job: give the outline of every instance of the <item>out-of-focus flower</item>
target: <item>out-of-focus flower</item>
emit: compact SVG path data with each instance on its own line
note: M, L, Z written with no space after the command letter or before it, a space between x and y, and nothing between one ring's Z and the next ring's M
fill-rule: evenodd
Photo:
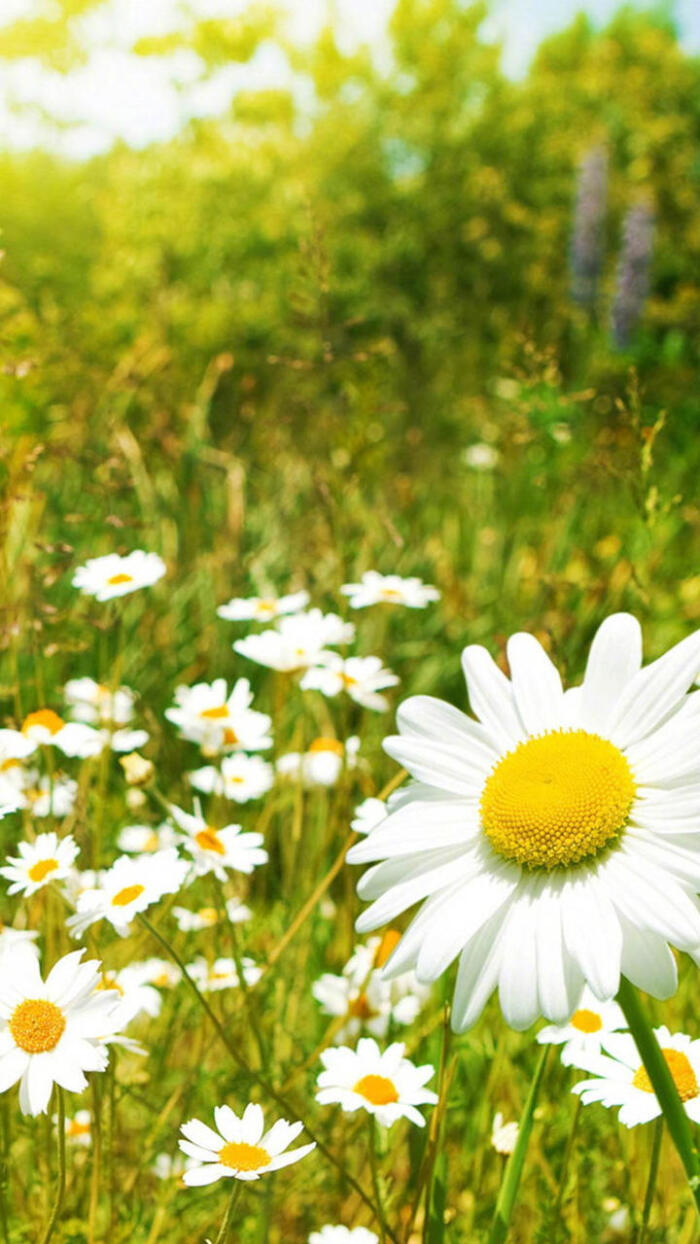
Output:
M369 797L356 806L351 824L352 831L364 835L368 834L384 820L388 811L387 805L383 800L373 797Z
M308 1238L308 1244L378 1244L379 1237L373 1232L363 1227L349 1228L342 1225L324 1225L320 1230L312 1232Z
M7 953L12 954L17 947L22 945L37 957L39 953L35 943L39 936L38 931L16 929L0 922L0 962Z
M156 826L136 824L123 827L117 837L117 845L121 851L135 854L150 853L176 845L177 835L171 824L165 823Z
M190 869L189 865L179 857L175 849L168 849L135 858L120 856L110 868L101 874L97 885L82 892L77 899L76 914L70 917L67 923L74 936L80 936L91 924L106 918L123 937L127 934L132 920L167 893L175 893L181 888Z
M180 932L197 932L214 927L222 917L215 907L204 907L194 911L178 906L174 906L171 911ZM226 901L226 918L233 923L241 923L247 921L252 914L250 909L236 898L231 898Z
M42 709L29 714L22 723L22 733L34 744L42 746L56 746L65 756L85 758L99 754L105 746L105 742L100 732L85 724L77 722L66 722L51 709Z
M676 965L668 943L700 958L700 868L696 827L686 810L698 796L697 694L687 695L700 664L700 632L695 632L643 670L640 626L631 615L617 614L605 620L594 638L582 687L565 693L556 668L533 635L517 634L508 641L509 680L483 647L469 646L462 657L476 720L431 697L417 696L402 704L397 717L401 734L385 740L385 748L415 779L394 797L386 820L348 850L348 862L373 864L358 888L373 903L357 922L358 932L369 932L422 903L384 971L391 977L413 967L421 981L435 980L459 957L452 1021L459 1032L473 1025L496 987L507 1023L521 1031L543 1013L554 1024L564 1024L574 1011L586 982L599 999L615 996L621 974L655 996L668 997L677 987ZM547 954L540 951L545 929Z
M277 761L277 771L280 775L299 781L306 786L316 786L329 787L336 784L344 770L354 768L357 762L360 741L357 736L351 736L344 743L332 737L315 739L304 753L285 753Z
M216 610L218 616L226 620L269 622L283 615L294 614L304 610L309 602L309 593L303 590L302 591L280 597L263 597L233 598Z
M87 1085L85 1071L103 1071L109 1057L101 1039L113 1030L113 999L95 992L99 981L100 964L93 960L81 964L83 950L67 954L55 964L45 982L41 978L38 958L31 948L21 944L3 959L3 982L0 997L0 1092L20 1081L19 1105L23 1114L37 1115L47 1111L54 1083L71 1092L81 1092Z
M573 300L588 309L595 305L602 263L607 192L607 152L603 146L596 146L585 153L579 168L570 253L571 293Z
M91 1129L91 1114L89 1110L79 1110L71 1117L65 1117L65 1132L66 1142L72 1146L89 1148L92 1142ZM55 1124L58 1118L53 1118Z
M602 1203L602 1207L604 1211L608 1216L607 1228L612 1234L617 1235L628 1236L630 1229L630 1212L628 1207L621 1204L618 1198L614 1197L607 1197Z
M160 1012L162 1001L157 989L152 985L144 981L137 967L130 965L116 972L110 972L103 968L99 983L97 987L100 991L113 995L114 1003L113 1017L117 1028L123 1031L139 1014L144 1013L155 1019Z
M263 1112L258 1105L249 1104L240 1118L226 1105L214 1109L217 1132L195 1118L182 1126L181 1150L198 1164L184 1171L183 1180L188 1186L201 1186L210 1184L222 1178L235 1178L248 1181L256 1180L263 1174L280 1169L300 1160L315 1148L315 1143L304 1145L290 1152L284 1152L304 1128L301 1122L292 1124L280 1119L265 1133Z
M48 774L40 775L36 769L17 768L8 773L8 779L15 785L17 806L30 812L32 817L43 819L48 816L59 818L67 817L73 810L77 796L78 786L76 781L59 772L55 772L51 778Z
M155 1158L151 1168L152 1173L159 1179L165 1181L182 1182L182 1177L187 1168L196 1165L192 1159L186 1160L181 1154L173 1155L160 1153Z
M565 1025L548 1025L536 1035L539 1044L563 1044L561 1059L563 1064L586 1068L587 1057L600 1054L603 1043L609 1033L626 1029L626 1020L619 1006L614 1001L600 1002L589 988L585 988L578 1007Z
M154 774L154 764L148 759L143 757L137 752L133 752L121 757L119 762L122 767L127 783L131 786L139 786L146 785L152 778Z
M344 584L340 589L341 593L349 597L350 608L357 609L380 603L406 606L412 608L424 608L427 604L440 598L440 591L433 586L424 584L420 578L414 577L404 578L395 574L385 575L371 570L364 573L359 583Z
M242 752L223 757L218 768L212 765L200 768L188 774L188 780L193 787L201 792L222 796L239 804L264 796L274 783L274 771L273 766L258 756L249 756Z
M71 710L74 720L99 728L105 744L117 752L131 752L145 745L149 738L147 731L129 728L134 715L135 693L125 685L113 689L97 682L88 676L67 681L64 690L64 697Z
M128 980L140 984L151 985L159 989L172 989L178 985L182 976L180 969L169 960L156 957L152 957L143 961L128 965Z
M622 249L618 268L616 291L611 314L613 340L618 349L624 349L630 344L636 327L641 317L648 291L654 232L654 215L649 203L640 202L632 206L625 219Z
M499 459L499 453L493 446L483 442L477 442L464 449L462 456L465 465L475 470L484 471L492 470L497 466Z
M198 808L196 814L190 814L171 804L170 813L182 832L179 841L192 859L197 876L212 873L220 880L226 880L227 870L250 873L258 866L267 862L268 854L262 845L264 841L263 835L256 832L244 832L240 825L232 824L217 829L206 822Z
M165 574L166 567L159 555L136 549L126 556L112 554L90 559L75 571L71 584L84 594L92 596L98 601L103 602L128 594L141 588L153 585Z
M504 1115L500 1111L495 1114L492 1125L491 1138L492 1147L501 1155L510 1155L513 1151L518 1138L519 1126L516 1121L504 1122Z
M11 895L21 893L24 897L28 897L50 882L68 877L79 852L78 845L70 834L61 840L54 831L38 835L34 842L20 842L17 847L19 854L15 857L8 857L8 863L0 869L0 875L12 883L7 891Z
M618 1117L621 1123L627 1127L632 1127L658 1117L662 1111L632 1036L628 1033L610 1033L603 1042L606 1053L586 1060L585 1070L595 1073L596 1078L582 1081L575 1085L572 1091L579 1094L584 1105L599 1102L609 1108L620 1107ZM695 1123L700 1123L700 1041L683 1034L671 1034L664 1025L654 1031L688 1117Z
M331 698L344 690L358 704L375 711L385 711L388 707L388 700L378 692L399 683L399 678L389 670L384 668L380 658L376 656L343 658L334 653L328 653L323 664L308 670L301 680L301 689L314 689Z
M201 992L215 992L239 987L240 982L236 962L230 957L219 957L211 964L200 955L187 968L188 973L194 980ZM249 957L245 956L241 959L244 981L247 986L252 987L257 983L262 974L262 969Z
M323 614L320 609L313 609L307 612L281 618L277 628L250 635L235 642L232 646L236 652L264 666L285 672L298 672L327 659L331 654L326 651L327 647L349 643L354 638L355 628L351 623L345 623L335 614Z
M271 722L270 716L251 709L253 698L248 679L239 679L229 693L226 680L221 678L210 684L200 683L191 687L179 686L175 692L176 706L165 711L166 718L178 727L183 737L198 744L204 752L214 755L223 750L259 751L271 747L272 739L269 733Z
M402 1025L412 1024L430 994L430 988L418 983L413 972L408 972L391 981L384 979L381 969L400 939L400 935L394 930L388 930L383 936L371 938L368 943L357 945L341 976L325 973L312 986L313 995L327 1014L338 1017L346 1016L346 1022L336 1035L335 1040L341 1043L356 1036L364 1030L376 1037L385 1037L392 1022Z
M354 1112L361 1108L376 1116L381 1125L388 1127L403 1116L422 1128L426 1123L417 1106L436 1103L438 1099L434 1092L423 1087L434 1074L434 1068L429 1065L417 1066L404 1057L405 1046L401 1043L391 1044L383 1053L373 1038L361 1038L355 1051L345 1046L324 1050L320 1058L324 1068L318 1077L316 1099L321 1104L340 1104L345 1112Z

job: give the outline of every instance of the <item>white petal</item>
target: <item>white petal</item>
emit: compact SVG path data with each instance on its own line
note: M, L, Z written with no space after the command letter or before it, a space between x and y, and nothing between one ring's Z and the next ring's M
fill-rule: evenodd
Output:
M389 871L380 874L380 870L390 870L398 862L407 870L405 861L390 861L371 870L373 887L365 886L362 897L371 897L374 891L385 891L359 918L356 926L359 932L367 932L377 928L393 919L402 912L430 894L448 885L459 877L468 875L475 867L472 857L458 850L453 850L428 853L435 858L428 861L420 858L404 880L391 885L390 878L394 875ZM370 873L366 873L361 884L367 883Z
M409 698L400 705L397 711L397 724L402 735L424 738L434 742L439 741L450 747L469 750L480 757L482 766L490 769L499 759L499 751L484 726L474 721L452 705L427 695L418 695Z
M700 671L700 630L686 638L657 660L637 673L626 686L611 719L608 732L610 739L620 747L626 747L655 730L680 703Z
M563 931L566 945L594 993L601 1000L605 1000L617 994L619 986L622 934L614 906L592 872L569 876L565 883L561 907Z
M623 936L622 959L622 972L632 984L659 999L669 998L677 991L677 969L674 957L666 942L656 933L640 929L619 912Z
M463 651L462 660L471 706L474 713L484 725L500 749L508 750L524 739L525 733L516 709L513 690L509 681L496 664L486 649L478 645L470 645Z
M503 936L499 982L499 1000L506 1022L518 1031L528 1028L539 1015L536 946L536 920L535 883L530 883L523 886L509 913Z
M610 616L602 623L592 641L582 688L580 724L583 729L604 733L624 689L641 668L642 656L641 627L631 614L619 613Z
M462 952L460 957L452 1010L452 1027L455 1032L464 1032L477 1021L497 983L501 959L502 943L502 918L500 913L496 913L471 940Z
M534 734L561 726L563 710L563 692L560 675L540 644L532 635L522 632L510 637L506 648L511 673L512 685L518 712L528 732Z
M494 861L474 878L459 887L450 899L444 900L442 910L426 931L416 966L416 975L420 982L433 982L443 973L481 926L496 912L502 910L516 889L520 878L520 870L505 861Z
M489 770L493 763L485 763L479 751L470 754L469 744L460 747L446 744L438 740L430 740L402 735L386 737L383 743L384 750L416 779L429 785L458 795L477 797L480 793Z

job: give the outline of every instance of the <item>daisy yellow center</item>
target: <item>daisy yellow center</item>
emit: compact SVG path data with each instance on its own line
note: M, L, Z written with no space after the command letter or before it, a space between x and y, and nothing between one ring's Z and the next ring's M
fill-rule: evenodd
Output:
M370 1019L375 1013L369 1003L366 994L362 993L351 1002L349 1008L349 1013L352 1017L364 1020Z
M230 1142L223 1146L218 1155L219 1162L231 1169L247 1172L256 1171L268 1165L271 1159L267 1150L260 1146L241 1142Z
M112 906L123 907L127 906L138 898L144 893L145 887L139 884L136 884L126 887L117 892L112 899Z
M343 685L347 688L357 685L358 680L354 677L343 672L340 677Z
M309 746L309 753L317 753L330 752L342 757L344 751L342 743L336 739L328 737L321 737L314 740Z
M106 580L109 585L119 585L133 581L133 577L130 575L123 572L119 572L111 576Z
M73 1139L82 1137L90 1134L90 1124L78 1121L74 1119L69 1121L66 1127L66 1136Z
M227 745L234 745L240 741L236 733L231 727L226 727L224 731L224 743Z
M59 867L58 861L53 858L37 861L28 871L28 878L34 882L42 882L51 873Z
M60 716L52 710L48 709L41 709L28 715L25 719L22 726L22 732L26 734L34 727L41 727L47 730L52 735L56 734L63 728L64 723Z
M667 1048L661 1049L682 1102L690 1101L700 1095L700 1087L694 1070L686 1054L678 1050ZM641 1066L634 1075L632 1082L634 1087L646 1092L653 1093L653 1088L645 1067Z
M379 945L375 953L374 962L374 968L380 968L384 966L397 946L401 939L401 934L398 930L390 928L383 934Z
M224 718L228 716L228 706L226 704L205 709L200 712L200 717L204 719L212 719L212 720Z
M355 1083L353 1091L366 1099L371 1104L377 1106L387 1105L398 1101L398 1093L394 1084L389 1078L373 1074L367 1074Z
M600 1015L588 1009L583 1008L576 1011L573 1015L570 1022L572 1027L586 1034L590 1034L600 1031L603 1026Z
M628 762L620 750L607 740L582 730L554 731L524 741L500 760L485 782L480 807L483 828L494 849L505 858L531 868L567 867L596 854L622 834L635 794L635 784Z
M225 848L216 831L211 827L206 827L195 835L195 841L201 849L214 852L218 854L225 854Z
M401 592L396 589L387 588L383 588L381 594L386 599L393 600L397 599L401 597Z
M19 1004L12 1013L8 1026L16 1045L28 1054L40 1054L53 1050L60 1040L66 1025L65 1018L60 1008L51 1001L40 999L27 999Z
M276 608L276 601L272 599L263 599L258 602L257 611L260 613L267 615L274 613Z

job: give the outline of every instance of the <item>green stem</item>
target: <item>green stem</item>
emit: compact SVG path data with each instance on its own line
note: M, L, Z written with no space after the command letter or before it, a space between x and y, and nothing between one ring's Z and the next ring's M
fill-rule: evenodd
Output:
M515 1147L506 1164L499 1192L488 1244L501 1244L506 1240L517 1195L533 1123L534 1113L550 1047L543 1045L520 1121L518 1135Z
M651 1210L653 1202L659 1165L664 1123L663 1115L659 1115L655 1122L649 1171L641 1222L637 1239L637 1244L644 1244L647 1234Z
M385 1244L387 1230L381 1191L377 1158L376 1145L377 1131L375 1118L370 1113L368 1117L369 1129L369 1160L374 1194L378 1212L381 1244Z
M241 1184L239 1180L234 1179L234 1185L231 1192L226 1213L219 1232L216 1238L215 1244L226 1244L233 1217L233 1212L241 1190Z
M10 1141L8 1099L4 1094L0 1108L0 1117L2 1125L2 1134L0 1138L0 1222L2 1229L3 1244L9 1244L8 1209L9 1161Z
M183 960L169 942L144 915L140 914L137 919L149 931L179 968L183 978L215 1029L222 1043L236 1065L282 1109L288 1118L298 1113L294 1106L266 1080L264 1076L253 1068L243 1056L239 1048L230 1040L226 1031L215 1013L189 973ZM358 1182L336 1157L328 1146L305 1123L304 1127L307 1134L327 1160L338 1170L379 1222L380 1216L377 1207ZM387 1227L387 1234L392 1241L397 1244L396 1236Z
M561 1170L559 1177L559 1185L553 1212L554 1219L559 1218L567 1180L569 1167L575 1143L581 1111L582 1104L580 1096L577 1097Z
M697 1209L700 1214L700 1161L693 1140L688 1119L670 1070L659 1045L636 989L622 976L617 1000L624 1014L652 1086L662 1110L669 1133L683 1165Z
M57 1106L58 1158L58 1179L55 1199L49 1220L45 1231L42 1237L41 1244L49 1244L60 1218L64 1199L66 1179L65 1111L63 1091L57 1084L55 1090Z

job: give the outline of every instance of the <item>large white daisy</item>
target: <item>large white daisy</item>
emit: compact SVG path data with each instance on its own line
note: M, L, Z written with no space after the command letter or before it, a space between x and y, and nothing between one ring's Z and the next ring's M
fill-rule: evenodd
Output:
M671 996L677 985L676 965L668 943L697 957L700 953L700 828L699 692L687 694L700 668L700 631L642 670L641 628L631 615L617 614L607 618L594 637L582 686L564 692L558 672L538 642L526 633L508 640L509 680L482 646L467 646L462 659L475 720L439 700L419 695L402 704L398 714L399 735L385 741L386 750L409 771L415 781L388 801L388 816L347 854L352 863L375 863L360 881L359 894L373 903L357 922L361 933L376 929L418 903L423 903L385 969L390 976L414 966L419 980L433 981L459 958L452 1021L457 1032L472 1026L496 987L506 1020L522 1030L541 1015L562 1024L576 1008L585 982L601 1001L617 994L621 972L635 985L660 998Z

